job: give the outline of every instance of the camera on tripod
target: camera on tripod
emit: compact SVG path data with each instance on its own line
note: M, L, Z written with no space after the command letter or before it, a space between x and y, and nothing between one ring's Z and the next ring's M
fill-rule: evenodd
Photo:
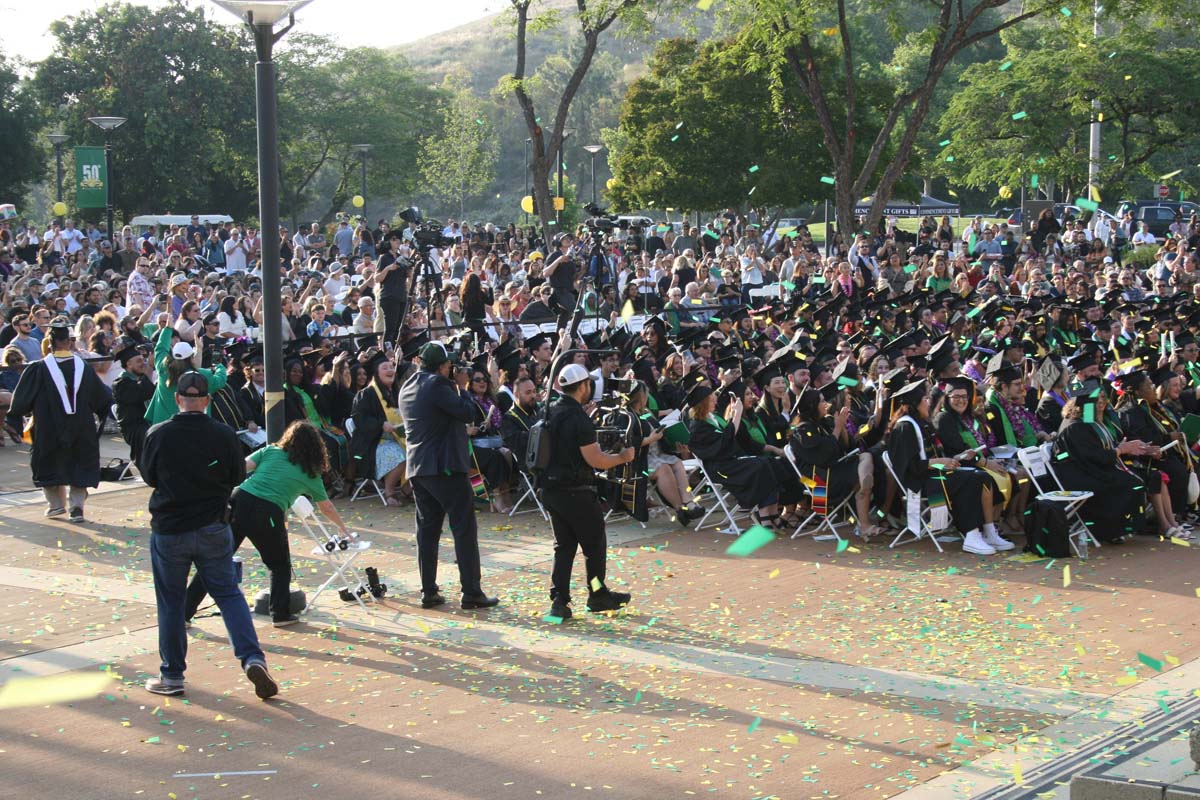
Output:
M620 220L617 216L609 214L607 210L594 203L584 205L585 210L592 215L583 222L593 237L598 240L602 238L604 234L619 229L628 229L629 225L628 220Z
M442 227L438 221L432 220L426 223L418 207L410 207L400 212L399 217L406 222L413 223L416 227L413 232L413 238L422 252L431 247L443 248L454 244L455 240L442 234Z

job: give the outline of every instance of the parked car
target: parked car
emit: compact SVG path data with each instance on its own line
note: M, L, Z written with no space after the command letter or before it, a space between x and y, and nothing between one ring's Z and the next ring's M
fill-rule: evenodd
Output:
M1140 229L1140 223L1146 222L1150 231L1158 239L1165 239L1171 225L1179 214L1186 222L1194 214L1200 214L1200 205L1186 201L1153 200L1123 201L1118 207L1116 214L1118 219L1123 219L1126 212L1132 213L1136 230Z

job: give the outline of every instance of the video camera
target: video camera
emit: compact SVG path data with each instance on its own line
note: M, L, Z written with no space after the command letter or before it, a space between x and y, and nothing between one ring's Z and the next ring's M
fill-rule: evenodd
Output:
M454 239L444 236L442 232L443 228L437 220L431 220L426 223L420 210L416 207L410 207L400 212L399 217L406 222L413 223L416 227L413 232L413 237L422 252L431 247L436 247L440 248L447 247L455 243Z
M604 234L617 229L629 229L629 222L625 220L619 220L616 215L609 214L607 210L594 203L588 203L584 207L587 212L592 215L583 222L594 238L598 240L602 238Z

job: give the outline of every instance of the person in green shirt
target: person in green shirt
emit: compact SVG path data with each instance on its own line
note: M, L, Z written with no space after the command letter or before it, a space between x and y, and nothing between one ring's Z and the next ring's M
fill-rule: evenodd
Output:
M179 377L184 373L193 370L201 374L207 379L210 393L215 393L227 384L226 369L223 364L210 369L199 367L199 353L191 344L181 340L174 328L165 328L159 333L154 352L153 362L157 371L157 380L154 394L146 410L145 419L150 427L171 418L178 410L174 388Z
M312 499L325 517L336 525L343 539L354 538L327 496L321 476L328 468L328 455L317 429L308 422L296 421L287 428L277 444L257 450L246 459L247 478L233 493L231 526L234 537L234 552L248 537L259 552L271 575L270 603L274 624L280 627L298 622L299 618L290 612L290 581L292 572L286 518L288 511L299 496L306 495ZM198 575L187 588L185 619L191 620L206 595L204 582Z

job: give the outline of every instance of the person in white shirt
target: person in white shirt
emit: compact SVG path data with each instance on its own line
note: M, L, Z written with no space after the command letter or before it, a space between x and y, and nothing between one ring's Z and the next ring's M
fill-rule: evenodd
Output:
M338 260L330 264L331 275L324 283L323 288L326 298L337 298L339 293L350 283L345 273L348 267L349 258L346 256L339 256Z
M55 238L53 246L56 252L60 254L72 255L82 249L83 234L74 227L74 221L71 219L66 219L64 225L66 226L58 232L58 236Z
M1091 222L1091 233L1093 237L1103 242L1107 245L1111 243L1112 227L1107 218L1100 214L1095 214Z
M1150 232L1148 223L1142 222L1138 231L1131 239L1132 244L1135 249L1142 246L1156 246L1157 242L1156 237Z
M233 230L224 246L226 261L226 273L245 272L247 267L247 261L248 249L239 231Z

